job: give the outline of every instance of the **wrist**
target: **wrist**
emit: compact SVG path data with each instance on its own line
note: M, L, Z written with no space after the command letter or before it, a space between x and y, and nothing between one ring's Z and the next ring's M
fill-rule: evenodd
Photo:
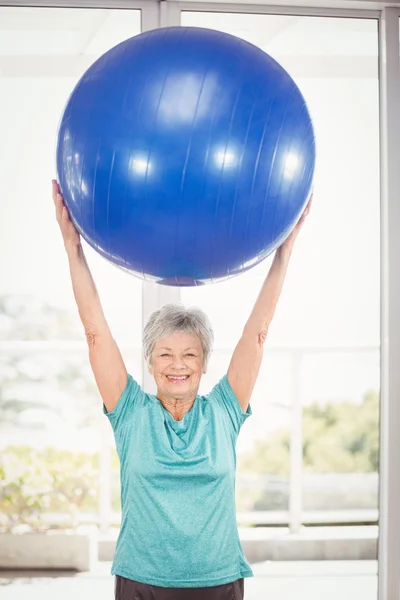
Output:
M292 247L287 245L285 243L279 247L276 251L275 255L277 259L281 261L288 262L291 256L292 252Z
M68 257L72 257L78 255L82 252L82 247L80 242L65 242L64 245L65 249L67 253Z

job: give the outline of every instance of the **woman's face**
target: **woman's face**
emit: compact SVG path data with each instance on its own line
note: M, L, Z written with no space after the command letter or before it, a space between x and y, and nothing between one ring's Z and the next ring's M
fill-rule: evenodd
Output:
M171 336L158 340L153 346L151 365L148 371L154 376L159 392L169 396L178 397L183 397L197 394L202 374L206 372L203 367L204 357L201 343L199 338L195 335L189 334L182 332L175 332Z

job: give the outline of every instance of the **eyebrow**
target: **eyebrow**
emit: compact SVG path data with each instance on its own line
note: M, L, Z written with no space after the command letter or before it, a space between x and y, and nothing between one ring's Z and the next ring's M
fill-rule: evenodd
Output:
M193 349L197 350L197 348L195 347L189 347L185 349L184 352L189 351L187 350ZM172 351L172 349L167 347L161 347L160 350L163 349L167 350Z

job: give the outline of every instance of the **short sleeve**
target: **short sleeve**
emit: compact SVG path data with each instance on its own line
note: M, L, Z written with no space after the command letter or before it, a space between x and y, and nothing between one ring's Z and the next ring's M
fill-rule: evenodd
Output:
M229 418L230 423L232 426L235 434L238 435L241 427L248 417L252 415L252 410L250 404L249 404L246 412L243 411L238 399L236 396L229 383L227 375L225 375L213 389L209 396L212 400L217 401Z
M112 411L108 412L104 404L103 405L103 412L108 418L115 433L119 429L121 425L129 423L132 418L135 402L138 396L141 392L141 388L131 375L128 375L128 380L125 388L120 398Z

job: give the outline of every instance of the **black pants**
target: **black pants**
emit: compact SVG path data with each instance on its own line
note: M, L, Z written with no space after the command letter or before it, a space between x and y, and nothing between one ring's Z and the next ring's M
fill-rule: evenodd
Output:
M212 587L192 588L166 588L137 582L117 575L115 578L115 600L244 600L244 578L235 581L235 582Z

